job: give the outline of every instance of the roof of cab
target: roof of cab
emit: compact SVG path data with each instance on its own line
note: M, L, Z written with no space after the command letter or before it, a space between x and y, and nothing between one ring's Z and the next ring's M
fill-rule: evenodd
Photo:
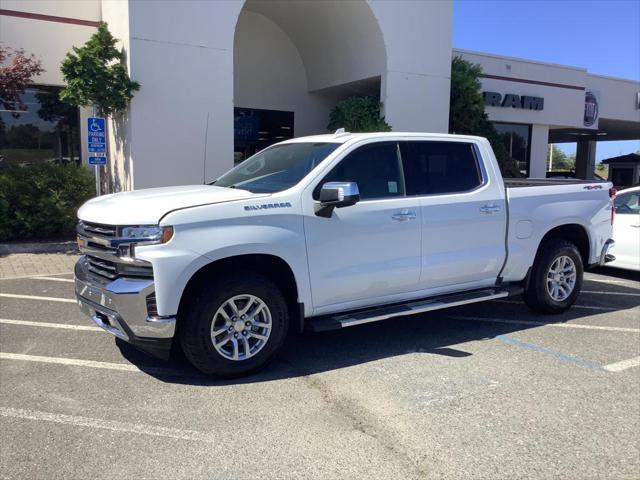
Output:
M294 138L286 140L280 143L299 143L312 142L335 143L346 143L352 141L377 138L382 139L415 138L426 139L477 140L483 140L483 137L464 135L437 133L401 132L386 132L364 133L358 133L342 132L342 133L307 136Z

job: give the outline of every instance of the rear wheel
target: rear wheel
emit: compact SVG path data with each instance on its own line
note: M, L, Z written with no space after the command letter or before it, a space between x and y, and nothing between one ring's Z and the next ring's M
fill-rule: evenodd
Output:
M581 256L574 244L565 240L555 239L548 239L542 244L535 260L528 286L525 291L524 296L525 303L532 309L542 313L553 314L562 313L572 306L579 295L583 279L583 265Z
M264 367L275 355L284 341L288 328L288 313L285 299L280 290L268 278L252 273L247 273L224 278L220 278L201 284L183 321L180 331L180 342L186 357L198 369L204 373L229 378L250 374Z

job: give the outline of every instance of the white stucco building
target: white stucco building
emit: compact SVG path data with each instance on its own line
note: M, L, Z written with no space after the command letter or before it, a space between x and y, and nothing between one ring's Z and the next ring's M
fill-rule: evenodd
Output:
M136 1L132 0L38 1L0 0L0 42L14 48L23 48L41 59L46 72L36 80L40 86L62 86L59 65L67 50L88 40L99 21L107 21L113 34L121 39L131 77L142 84L125 116L111 123L111 165L118 190L211 181L240 159L282 138L325 132L330 110L339 100L352 95L374 95L382 100L386 121L397 131L447 132L448 126L451 56L458 55L483 66L483 84L489 117L509 142L510 150L529 176L545 176L548 142L579 141L578 174L591 175L596 139L640 139L639 82L590 75L584 69L451 49L452 2L446 0L425 2L377 0L329 1L301 0ZM4 113L6 129L22 121ZM598 103L588 105L589 117L585 123L585 97ZM78 148L86 158L85 138ZM59 147L59 156L74 149ZM81 111L80 127L89 112ZM42 118L31 122L45 128ZM5 151L14 148L5 141Z

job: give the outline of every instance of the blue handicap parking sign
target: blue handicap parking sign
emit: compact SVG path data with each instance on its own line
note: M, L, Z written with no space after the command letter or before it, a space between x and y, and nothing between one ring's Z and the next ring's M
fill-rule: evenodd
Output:
M87 131L88 137L88 151L91 153L106 153L106 141L105 118L91 117L88 120L88 127Z

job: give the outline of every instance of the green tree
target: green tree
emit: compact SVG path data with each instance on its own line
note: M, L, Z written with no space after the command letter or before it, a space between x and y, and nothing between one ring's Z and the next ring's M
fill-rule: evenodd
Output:
M337 104L331 112L328 126L327 128L332 131L342 128L350 132L380 132L391 131L391 126L387 124L383 117L381 117L381 103L378 99L368 96L362 97L354 96L341 101Z
M82 47L73 47L72 52L67 53L61 68L66 85L60 93L60 99L64 102L76 106L95 106L99 115L105 116L120 112L126 109L135 92L140 88L140 83L130 80L124 61L124 53L117 48L117 41L109 31L106 23L101 22L97 30Z
M457 57L452 58L449 128L449 133L476 135L486 137L492 146L502 173L506 177L522 177L515 159L509 157L502 138L488 119L484 109L484 101L481 91L481 84L479 78L482 73L481 66Z
M117 39L112 36L106 23L100 22L97 30L82 47L73 47L72 51L68 53L62 63L61 69L66 85L60 93L60 100L70 105L86 107L93 106L99 116L106 116L119 114L126 109L134 94L140 87L139 83L130 79L126 69L124 52L117 48ZM101 190L108 192L113 190L113 179L102 175ZM98 167L100 172L106 172L106 167Z
M568 155L555 145L551 145L551 147L547 153L547 170L560 171L570 171L575 170L575 162L576 158L575 154L570 154Z

